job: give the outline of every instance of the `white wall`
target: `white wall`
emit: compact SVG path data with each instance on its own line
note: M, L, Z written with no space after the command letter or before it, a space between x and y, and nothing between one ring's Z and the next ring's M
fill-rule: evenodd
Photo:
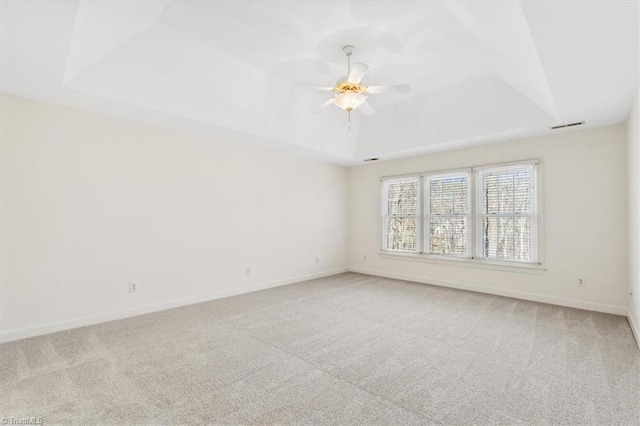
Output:
M280 155L241 143L256 143L252 136L237 133L235 140L217 140L83 111L2 95L2 226L1 325L2 337L7 340L188 303L343 270L346 265L347 172L345 168ZM138 282L138 293L129 294L128 282ZM245 266L252 266L251 276L245 275Z
M407 159L369 164L349 170L349 268L361 272L470 289L626 315L627 297L627 203L626 142L625 125L570 133L559 133L548 137L524 140ZM379 254L381 235L379 197L380 177L411 173L530 159L541 158L543 171L545 270L543 275L484 269L397 259ZM586 278L586 288L577 288L576 282L578 277Z
M636 297L629 308L638 324L640 238L639 219L640 158L637 102L628 127L617 126L367 165L350 169L284 156L255 147L253 136L237 133L228 139L199 136L5 95L1 97L2 179L2 265L0 291L2 339L8 340L199 301L343 270L347 265L354 270L624 314L628 305L628 270ZM383 176L534 158L543 158L546 273L539 275L391 259L379 255L379 178ZM586 277L586 288L575 287L576 277ZM130 280L139 284L138 293L127 292ZM630 170L628 181L625 163L628 154ZM245 275L245 266L252 267L252 275ZM629 263L626 246L631 246Z
M629 278L630 286L629 291L632 295L629 300L629 317L636 336L637 341L640 347L640 132L639 128L640 114L640 95L639 95L630 114L628 122L628 160L629 180L628 184L629 196Z

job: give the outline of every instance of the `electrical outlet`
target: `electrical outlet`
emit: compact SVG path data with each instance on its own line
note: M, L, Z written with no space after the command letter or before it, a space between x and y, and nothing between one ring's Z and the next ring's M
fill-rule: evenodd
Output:
M318 264L319 264L320 261L318 257L315 258L315 263Z
M367 256L365 255L363 255L363 261L366 261L367 260Z
M585 279L583 278L578 278L576 282L576 286L579 287L585 287Z
M131 282L129 284L129 292L137 292L137 283Z
M249 266L248 265L245 269L246 275L250 275L251 273L251 267Z

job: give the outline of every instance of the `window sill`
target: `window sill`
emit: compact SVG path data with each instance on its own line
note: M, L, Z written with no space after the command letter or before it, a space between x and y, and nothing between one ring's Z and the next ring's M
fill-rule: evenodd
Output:
M542 264L510 263L486 260L480 260L464 258L445 258L438 256L407 252L380 251L378 256L388 259L430 263L449 266L464 267L493 270L498 271L543 275L546 270Z

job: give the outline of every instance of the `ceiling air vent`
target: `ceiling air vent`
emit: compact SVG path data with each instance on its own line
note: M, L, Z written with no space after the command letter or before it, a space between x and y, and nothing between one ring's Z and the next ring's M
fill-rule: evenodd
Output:
M577 122L559 125L550 127L551 130L555 130L558 129L571 127L583 125L585 124L585 121L579 121L581 122Z
M370 159L366 159L363 161L367 162L376 161L380 159L378 158L368 158Z

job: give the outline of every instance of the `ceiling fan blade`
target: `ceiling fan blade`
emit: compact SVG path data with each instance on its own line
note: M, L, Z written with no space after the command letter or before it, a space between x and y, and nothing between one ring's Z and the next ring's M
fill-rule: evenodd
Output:
M328 91L333 91L334 89L334 87L330 86L322 86L308 85L296 84L295 86L297 87L309 89L313 90Z
M351 70L347 80L349 83L356 84L360 83L369 66L365 64L359 63L355 63L351 66Z
M364 115L367 116L372 115L375 111L367 101L365 100L359 105L357 109Z
M333 98L331 98L319 106L310 111L312 113L314 113L335 103Z
M370 94L403 93L410 93L410 85L386 85L384 86L369 86L366 91Z

